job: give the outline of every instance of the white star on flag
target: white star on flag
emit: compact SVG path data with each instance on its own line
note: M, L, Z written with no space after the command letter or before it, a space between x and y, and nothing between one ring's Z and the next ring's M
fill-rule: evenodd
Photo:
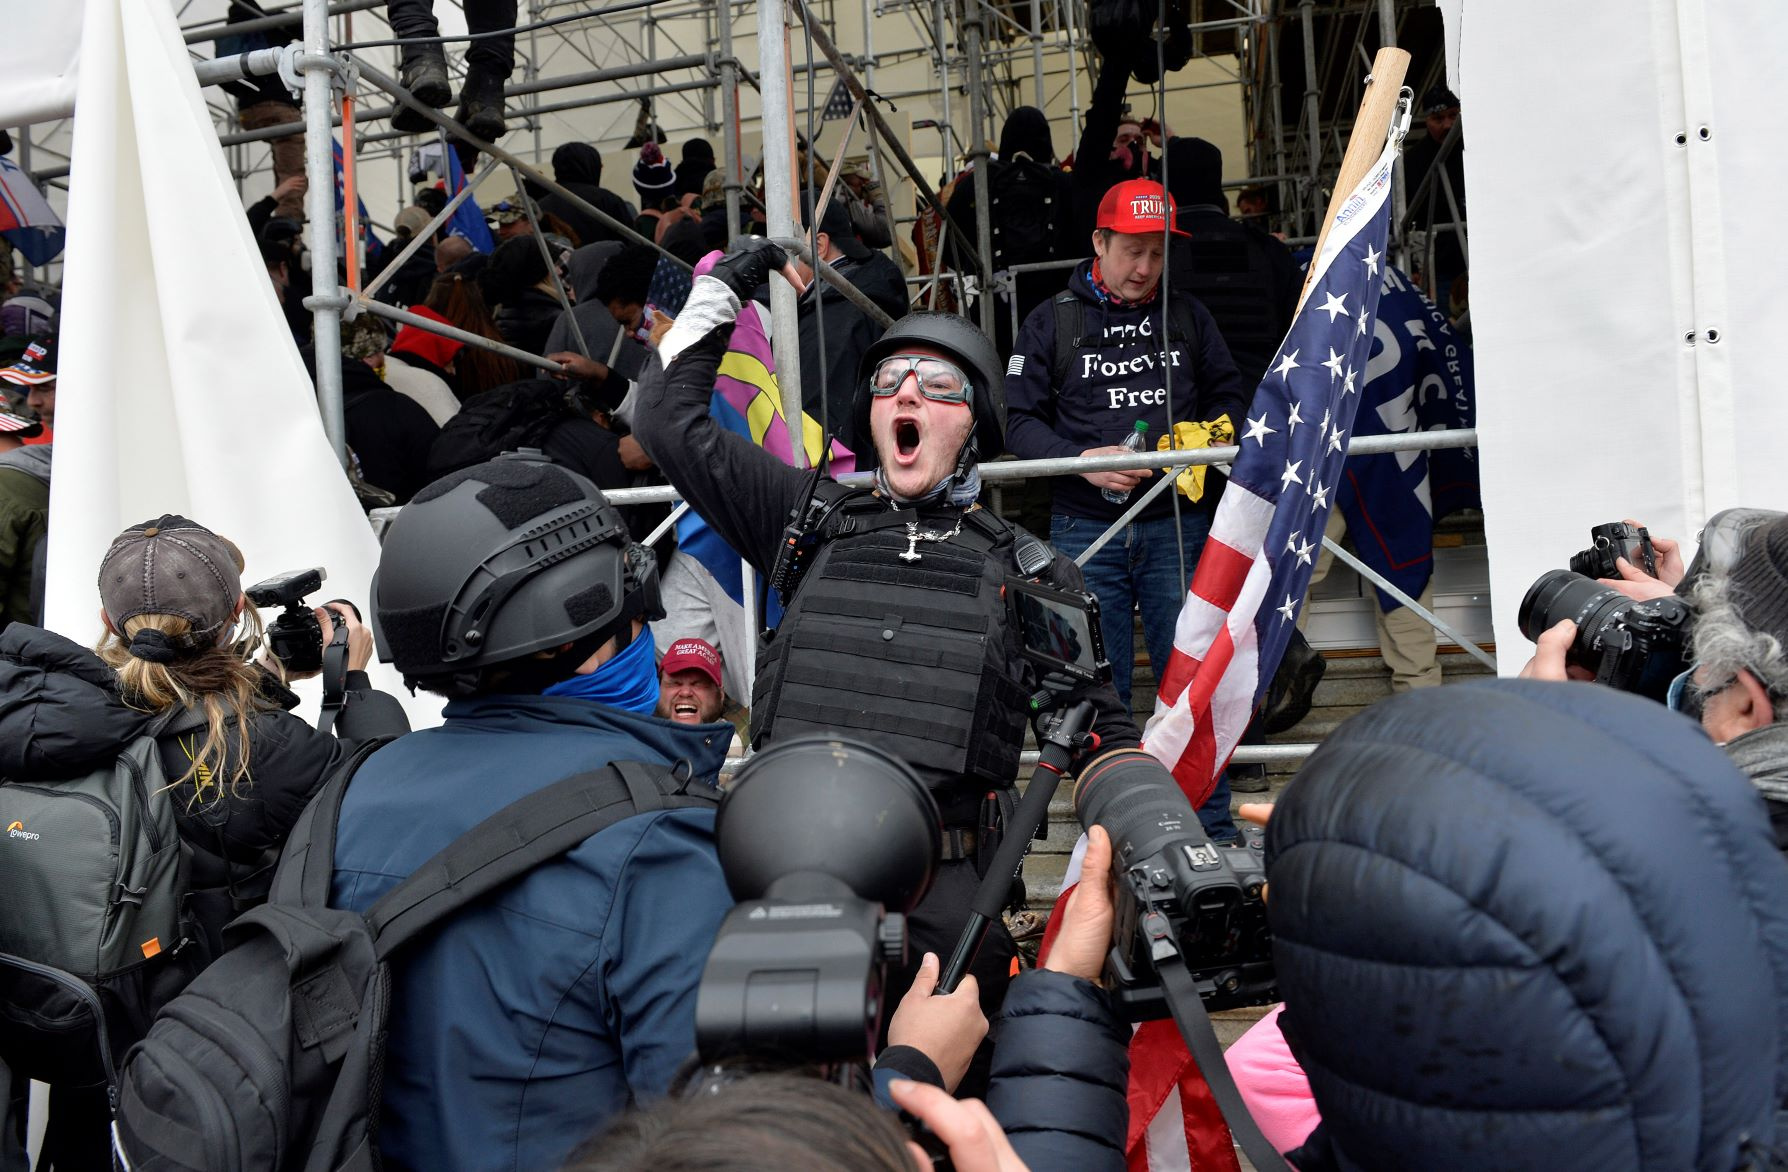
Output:
M1354 384L1357 372L1350 367L1345 373L1344 377L1343 394L1352 393L1356 393L1356 389Z
M1328 496L1330 489L1317 482L1312 491L1312 509L1313 513L1328 506Z
M1280 364L1274 369L1273 373L1281 376L1288 375L1291 370L1301 366L1296 360L1298 351L1294 351L1282 357Z
M1332 379L1340 376L1342 364L1345 360L1345 356L1337 353L1330 346L1329 358L1320 365L1330 369Z
M1378 261L1383 253L1377 252L1369 244L1364 259L1369 274L1374 276L1378 275Z
M1275 434L1277 430L1267 426L1267 416L1264 412L1259 419L1251 419L1247 421L1249 425L1243 439L1254 439L1258 445L1264 445L1266 435Z
M1325 295L1325 304L1318 307L1318 311L1327 311L1332 325L1338 316L1347 316L1347 309L1345 303L1345 294L1337 296L1331 293Z
M1293 550L1300 563L1308 565L1313 564L1313 560L1312 555L1315 548L1313 544L1305 541L1302 545Z
M1301 536L1300 532L1295 531L1290 534L1287 543L1286 552L1295 554Z
M1301 416L1298 403L1294 401L1291 406L1291 409L1288 415L1288 435L1294 434L1296 425L1304 421Z
M1332 451L1343 451L1343 438L1346 433L1340 429L1336 429L1329 438L1328 448Z
M1303 479L1297 474L1302 462L1288 462L1282 478L1282 488L1291 483L1303 484Z
M1363 309L1358 321L1358 328L1356 332L1360 336L1364 336L1366 332L1368 316L1367 312Z
M1285 599L1285 603L1276 610L1281 614L1286 621L1291 621L1295 618L1296 604L1293 598L1288 594Z

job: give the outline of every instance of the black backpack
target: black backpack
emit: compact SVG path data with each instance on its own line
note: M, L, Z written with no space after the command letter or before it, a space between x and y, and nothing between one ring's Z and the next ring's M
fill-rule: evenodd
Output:
M988 177L989 208L976 212L988 216L994 270L998 271L1013 265L1057 260L1062 218L1069 212L1060 199L1061 190L1055 170L1024 155L1010 160L1000 159L991 165Z
M309 805L288 840L269 901L229 925L230 948L172 1001L124 1062L113 1141L122 1166L141 1172L371 1172L379 1167L377 1134L389 1012L392 955L471 903L635 813L681 808L714 808L720 791L661 766L625 761L565 779L512 803L449 844L363 914L328 907L338 818L349 776L367 754L359 749Z
M178 706L148 723L114 760L77 777L48 781L0 777L0 887L7 895L0 909L0 1057L17 1076L65 1087L106 1086L113 1053L145 1033L154 1014L202 964L188 886L188 852L177 829L173 795L155 738L204 726L204 715Z
M442 428L432 446L428 463L430 476L437 478L523 448L542 448L548 436L561 422L574 417L567 404L567 384L545 379L528 379L495 387L469 399Z

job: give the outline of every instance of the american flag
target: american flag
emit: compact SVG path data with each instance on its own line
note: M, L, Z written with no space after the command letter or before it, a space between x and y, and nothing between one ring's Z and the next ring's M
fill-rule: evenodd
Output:
M9 158L0 158L0 237L19 250L31 265L46 265L62 251L66 235L64 226L33 181Z
M854 104L854 99L843 79L839 78L834 84L828 96L822 112L822 121L837 120L851 116Z
M1309 292L1248 411L1237 457L1179 619L1173 648L1143 746L1170 768L1195 808L1209 795L1274 674L1302 605L1342 468L1374 341L1376 312L1383 279L1392 169L1402 142L1394 135L1368 175L1340 207L1314 266ZM1130 1044L1128 1167L1131 1172L1236 1172L1238 1163L1220 1112L1171 1020L1139 1025ZM1058 913L1079 873L1085 838L1071 860Z
M1396 154L1392 144L1342 205L1331 225L1302 306L1238 428L1240 449L1177 623L1174 645L1145 734L1145 748L1169 767L1195 807L1207 798L1272 679L1302 605L1341 474L1375 336L1374 322L1382 285L1389 220L1388 194Z

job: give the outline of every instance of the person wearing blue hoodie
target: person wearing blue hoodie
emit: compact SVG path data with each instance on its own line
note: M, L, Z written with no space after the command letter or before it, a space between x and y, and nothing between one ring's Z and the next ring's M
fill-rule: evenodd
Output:
M455 472L420 491L389 528L372 590L379 648L412 686L448 697L444 724L399 739L373 754L356 773L342 803L331 904L363 912L444 846L507 804L565 778L624 760L671 766L687 791L714 786L733 730L727 724L680 724L654 716L659 686L648 622L662 616L651 552L632 542L616 509L583 477L524 452ZM589 1133L630 1104L662 1095L694 1047L694 1007L702 966L730 899L712 840L712 808L636 812L458 914L396 961L379 1143L386 1167L456 1170L560 1167Z

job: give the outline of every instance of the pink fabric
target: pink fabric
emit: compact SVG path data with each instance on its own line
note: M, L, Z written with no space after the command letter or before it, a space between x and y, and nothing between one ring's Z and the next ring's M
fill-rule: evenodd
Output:
M1275 1007L1226 1050L1227 1064L1246 1105L1267 1140L1281 1153L1300 1146L1321 1120L1306 1076L1297 1063L1277 1023L1283 1005Z

